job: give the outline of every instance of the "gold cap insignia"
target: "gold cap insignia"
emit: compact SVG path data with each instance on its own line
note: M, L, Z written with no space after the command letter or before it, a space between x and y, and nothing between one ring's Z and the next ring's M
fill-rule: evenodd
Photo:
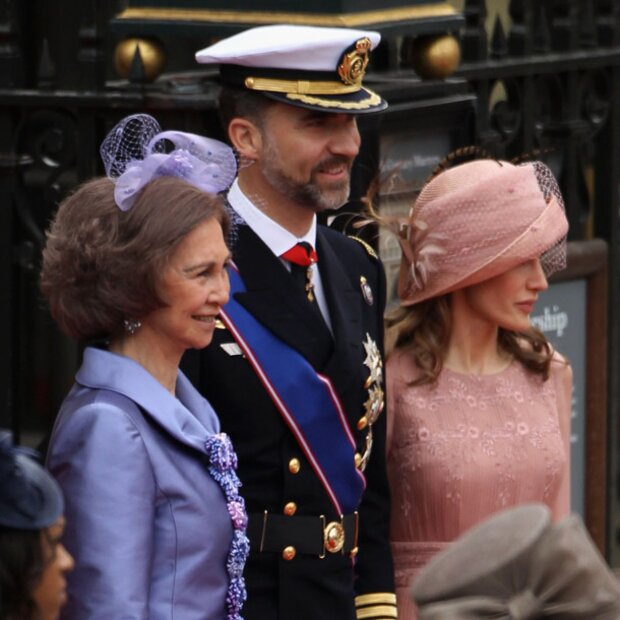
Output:
M344 54L341 62L337 70L341 79L344 84L361 86L362 80L366 70L369 60L369 54L371 47L371 42L368 37L364 37L356 42L353 51Z

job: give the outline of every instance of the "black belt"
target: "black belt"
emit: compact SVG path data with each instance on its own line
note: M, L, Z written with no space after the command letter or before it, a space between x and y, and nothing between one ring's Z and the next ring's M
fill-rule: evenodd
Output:
M324 558L327 553L357 553L358 529L358 512L343 516L339 519L329 522L325 516L312 516L298 515L288 516L265 512L264 514L256 513L249 514L247 533L253 551L282 553L285 549L293 547L295 552Z

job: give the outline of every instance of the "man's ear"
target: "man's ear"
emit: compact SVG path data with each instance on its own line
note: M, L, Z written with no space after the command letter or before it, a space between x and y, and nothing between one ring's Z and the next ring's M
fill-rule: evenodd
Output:
M229 138L233 146L238 152L240 156L252 161L256 161L262 148L262 135L256 125L246 118L236 117L230 121L228 129Z

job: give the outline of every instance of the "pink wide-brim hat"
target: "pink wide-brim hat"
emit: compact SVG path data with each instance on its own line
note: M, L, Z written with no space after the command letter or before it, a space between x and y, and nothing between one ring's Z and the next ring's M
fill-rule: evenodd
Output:
M399 240L403 252L398 283L398 294L402 305L406 306L488 280L534 258L541 258L546 276L566 266L565 242L568 226L561 194L553 174L545 164L536 162L518 165L496 160L476 160L448 169L435 177L424 186L410 213L406 235Z

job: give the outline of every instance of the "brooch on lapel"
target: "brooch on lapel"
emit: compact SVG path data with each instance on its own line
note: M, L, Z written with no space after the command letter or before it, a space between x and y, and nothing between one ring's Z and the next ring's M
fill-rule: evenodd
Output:
M372 290L365 277L361 275L360 280L360 286L364 300L369 305L373 305L374 301L374 298Z

